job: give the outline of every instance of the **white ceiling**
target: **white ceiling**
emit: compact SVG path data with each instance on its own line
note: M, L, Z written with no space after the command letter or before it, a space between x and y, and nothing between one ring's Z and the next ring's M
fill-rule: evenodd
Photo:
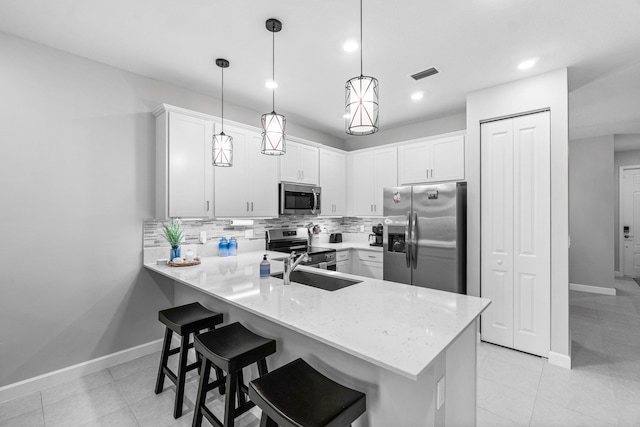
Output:
M283 22L283 30L276 34L276 109L290 121L345 139L351 138L344 133L344 81L359 74L359 52L347 53L341 48L346 39L359 39L359 1L351 0L0 0L0 30L110 65L217 97L220 93L220 71L213 63L218 56L228 59L232 65L225 73L225 100L258 111L271 111L271 92L263 86L271 74L271 34L265 28L265 20L274 16ZM484 0L450 1L404 0L364 0L364 73L380 80L380 125L383 130L463 111L467 93L483 88L568 66L570 90L581 94L580 100L572 103L572 110L589 106L589 111L578 115L578 127L584 131L579 137L601 132L590 128L599 120L611 125L612 107L592 105L603 98L602 89L628 94L623 103L625 112L640 103L640 80L637 73L625 72L620 79L619 70L640 70L634 63L640 51L640 0ZM416 82L409 75L435 65L442 74ZM625 117L625 133L640 132L627 122L640 124L640 107ZM539 57L538 65L526 72L516 69L518 62L531 57ZM410 100L410 94L421 89L426 95L420 102Z

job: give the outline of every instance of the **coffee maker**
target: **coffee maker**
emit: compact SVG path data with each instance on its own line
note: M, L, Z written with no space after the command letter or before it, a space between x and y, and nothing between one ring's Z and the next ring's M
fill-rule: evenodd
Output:
M369 244L371 245L369 246L379 246L379 247L383 246L383 225L379 223L380 224L372 226L372 231L373 233L369 235L369 240L371 241L373 236L373 242Z

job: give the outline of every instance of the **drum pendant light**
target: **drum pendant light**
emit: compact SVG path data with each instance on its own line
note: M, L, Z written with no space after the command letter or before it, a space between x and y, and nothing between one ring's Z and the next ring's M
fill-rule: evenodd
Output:
M224 167L231 167L233 162L233 139L231 136L224 134L224 69L229 67L229 61L225 59L219 58L216 61L216 65L221 68L222 78L222 117L221 130L220 134L213 134L213 147L212 151L213 155L213 166Z
M375 133L379 130L378 119L379 102L378 81L376 78L363 75L362 54L362 0L360 0L360 58L361 72L360 76L352 78L346 82L345 101L345 129L347 134L356 135L366 135Z
M262 138L261 153L267 155L282 155L286 153L285 140L285 134L286 120L284 116L275 112L275 87L272 87L272 113L263 114L261 118L262 132ZM268 31L272 32L272 82L275 82L275 33L282 29L282 24L279 20L271 18L266 21L266 27Z

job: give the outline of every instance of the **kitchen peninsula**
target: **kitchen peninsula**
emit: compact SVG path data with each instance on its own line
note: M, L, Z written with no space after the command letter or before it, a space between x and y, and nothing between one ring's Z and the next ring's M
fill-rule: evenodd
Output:
M349 287L332 292L296 283L284 287L281 278L259 278L259 264L265 251L240 254L236 257L204 257L198 266L177 268L147 263L144 268L174 280L174 305L197 301L209 308L224 313L225 322L239 321L256 333L277 339L278 352L267 360L269 369L274 369L300 356L325 375L345 385L367 393L367 412L353 424L357 427L475 425L476 397L476 320L489 304L488 300L385 281L302 267L297 268L363 281ZM271 261L271 273L282 272L282 262ZM282 258L282 253L269 253L270 258Z

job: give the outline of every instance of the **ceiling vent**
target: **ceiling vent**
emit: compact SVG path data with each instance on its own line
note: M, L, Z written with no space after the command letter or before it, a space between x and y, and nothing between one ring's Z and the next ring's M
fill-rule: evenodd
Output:
M415 80L419 80L439 73L439 72L435 67L431 67L431 68L425 70L412 75L410 76Z

